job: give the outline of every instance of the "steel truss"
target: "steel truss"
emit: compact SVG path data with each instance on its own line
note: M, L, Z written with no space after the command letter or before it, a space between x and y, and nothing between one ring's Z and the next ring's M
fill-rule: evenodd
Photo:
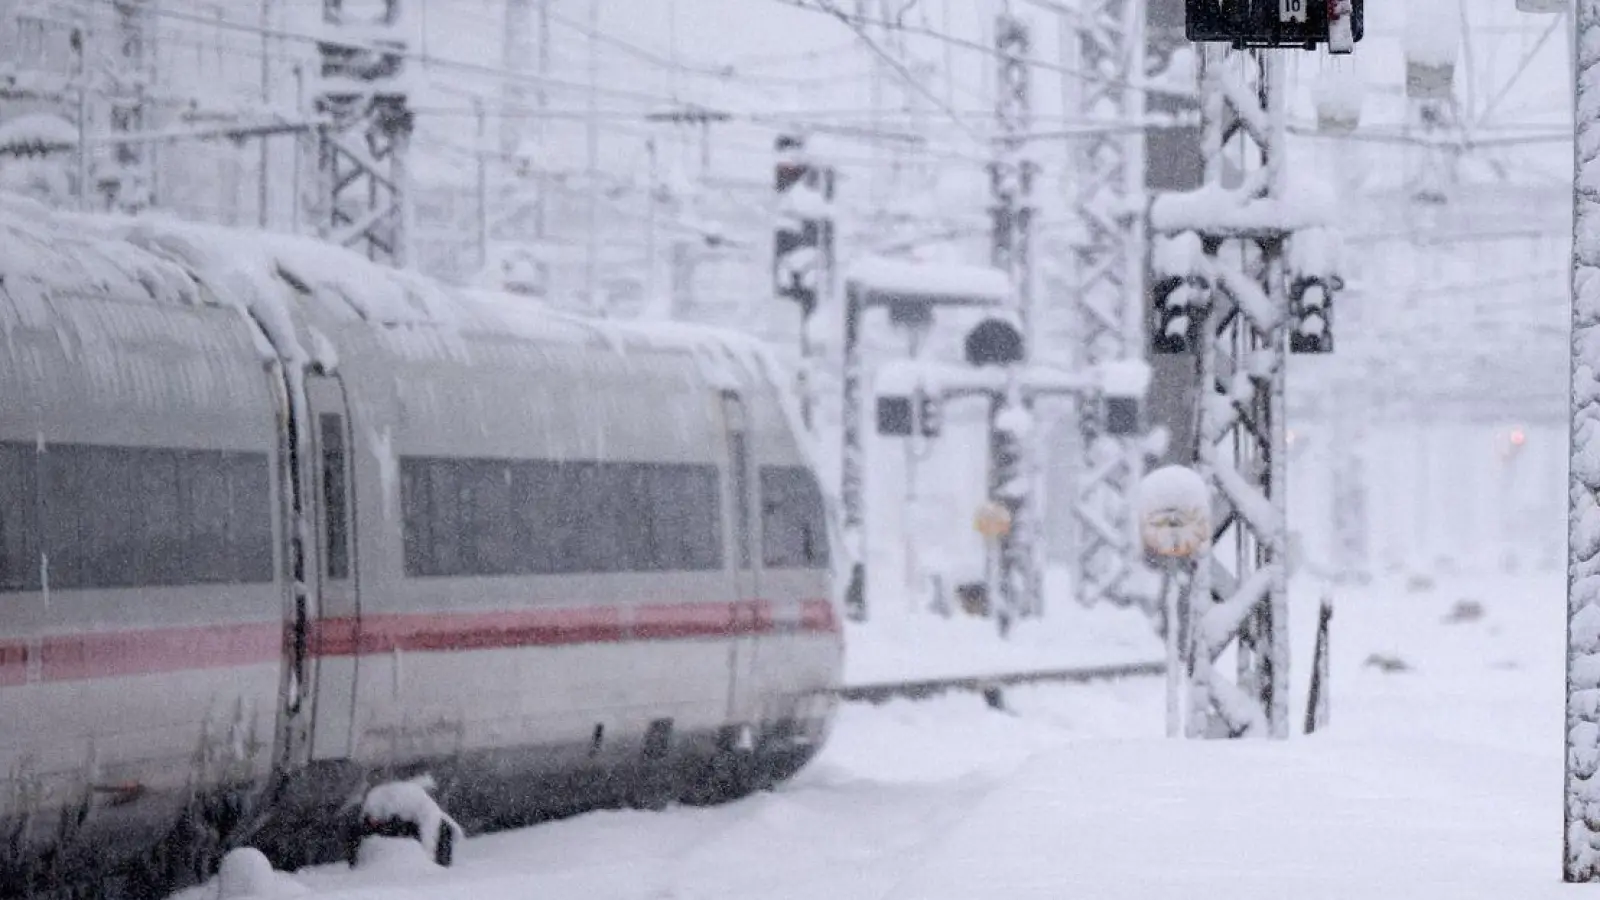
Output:
M376 21L356 21L344 11L342 0L323 0L324 22L331 26L350 28L355 46L324 39L321 45L321 89L315 99L317 112L332 121L319 132L318 163L320 204L318 228L321 238L363 252L368 258L400 267L408 266L411 221L407 157L414 120L399 78L403 65L404 44L399 35L400 0L386 0ZM391 32L392 36L372 39L378 29Z
M1316 252L1296 252L1324 239L1315 208L1285 205L1283 58L1275 51L1235 51L1207 44L1201 66L1206 184L1197 194L1164 196L1151 212L1154 227L1167 235L1163 258L1186 257L1183 285L1198 285L1201 306L1190 313L1191 339L1200 344L1199 469L1213 496L1213 540L1210 559L1196 567L1194 596L1212 598L1195 608L1187 628L1189 671L1185 733L1192 737L1288 736L1285 473L1287 453L1284 413L1285 374L1292 320L1297 352L1324 352L1331 347L1328 325L1336 279L1325 272L1290 271L1294 262L1326 256ZM1223 671L1231 650L1233 678Z
M1096 132L1076 143L1073 158L1072 206L1082 234L1075 244L1069 294L1072 316L1072 368L1081 370L1113 360L1144 359L1144 225L1139 200L1144 194L1144 135L1141 129ZM1078 462L1072 497L1074 595L1085 607L1108 601L1123 606L1137 601L1129 579L1140 562L1131 515L1133 492L1143 471L1142 440L1108 436L1102 409L1094 403L1079 403L1076 417ZM1097 74L1098 79L1077 79L1076 111L1086 120L1132 120L1143 114L1143 96L1134 85L1143 77L1146 37L1144 0L1085 0L1074 26L1076 37L1074 69Z
M995 157L989 166L993 202L991 264L1007 274L1016 288L1016 313L1029 358L1036 358L1032 303L1033 283L1032 236L1034 211L1030 198L1037 165L1024 154L1031 123L1030 32L1027 22L1004 13L996 18L995 45L998 62L996 105L997 136ZM1013 524L994 549L1001 608L1012 618L1037 616L1043 611L1042 586L1037 537L1040 529L1034 487L1037 477L1027 440L1005 425L1011 418L1006 412L1016 404L1030 410L1032 404L1011 392L993 399L990 410L990 497L1008 510Z
M137 135L146 130L146 98L153 79L154 56L149 52L151 7L148 0L120 0L114 4L116 51L109 81L110 130L115 135ZM99 170L96 184L107 208L126 214L134 214L149 208L153 202L153 175L150 157L151 149L141 142L116 143L112 159Z

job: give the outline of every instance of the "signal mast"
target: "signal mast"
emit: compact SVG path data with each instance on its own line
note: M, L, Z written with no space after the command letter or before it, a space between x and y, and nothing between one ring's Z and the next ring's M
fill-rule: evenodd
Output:
M1198 471L1211 497L1210 542L1183 566L1188 583L1170 595L1197 598L1190 602L1170 603L1168 623L1186 637L1186 646L1172 640L1169 667L1186 661L1187 685L1173 683L1172 691L1187 691L1181 731L1189 737L1287 737L1290 723L1288 690L1285 375L1288 354L1331 352L1333 299L1342 282L1329 267L1327 211L1288 203L1284 71L1283 50L1317 50L1348 55L1364 34L1363 0L1186 0L1186 37L1202 45L1200 75L1205 183L1198 191L1161 195L1151 204L1152 258L1157 261L1150 326L1153 353L1194 353L1200 382ZM1216 664L1230 647L1237 662L1235 679ZM1225 182L1224 156L1233 170Z

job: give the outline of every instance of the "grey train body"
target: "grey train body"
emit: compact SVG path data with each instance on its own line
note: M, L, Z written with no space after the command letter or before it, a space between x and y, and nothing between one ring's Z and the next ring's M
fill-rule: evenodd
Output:
M833 605L823 502L773 377L737 339L682 329L665 335L518 308L519 299L452 290L295 238L256 238L187 226L52 216L0 207L0 549L0 895L156 894L205 876L223 849L252 844L288 868L338 858L341 832L370 784L429 773L440 802L472 832L605 806L717 801L776 783L797 771L821 744L831 721L844 648Z

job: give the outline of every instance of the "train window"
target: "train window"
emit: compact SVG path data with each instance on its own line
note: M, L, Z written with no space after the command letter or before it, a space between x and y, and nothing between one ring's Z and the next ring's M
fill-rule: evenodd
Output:
M827 566L829 559L825 512L820 488L810 470L804 467L762 467L760 474L763 518L763 564L773 568L822 568Z
M0 497L8 498L6 503L0 503L0 591L38 590L40 583L37 471L37 454L34 447L20 444L2 444L0 448Z
M13 497L38 490L38 504L11 504L0 515L0 590L34 590L40 587L38 553L47 554L49 584L56 589L79 589L272 581L273 548L269 466L267 454L65 444L48 445L40 468L32 468L37 450L30 444L0 444L0 490ZM20 566L24 556L31 557L32 576ZM17 463L29 461L20 472Z
M717 471L714 466L569 461L461 459L402 457L401 466L405 569L409 576L497 575L717 569L722 563Z
M322 480L322 496L327 546L326 573L330 579L344 579L349 577L350 561L349 534L349 513L345 442L343 417L335 413L324 413L319 416Z

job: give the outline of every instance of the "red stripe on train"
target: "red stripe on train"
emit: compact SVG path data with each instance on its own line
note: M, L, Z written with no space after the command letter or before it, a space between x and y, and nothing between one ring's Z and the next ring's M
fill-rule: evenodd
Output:
M360 619L331 619L314 623L309 648L313 656L350 656L400 651L415 652L489 649L753 635L791 628L807 632L836 633L840 627L827 600L803 600L798 621L779 621L771 601L554 609L473 613L429 613L376 615ZM267 664L283 658L286 639L283 623L273 622L44 636L28 641L0 642L0 687L23 685L31 681L66 681Z

